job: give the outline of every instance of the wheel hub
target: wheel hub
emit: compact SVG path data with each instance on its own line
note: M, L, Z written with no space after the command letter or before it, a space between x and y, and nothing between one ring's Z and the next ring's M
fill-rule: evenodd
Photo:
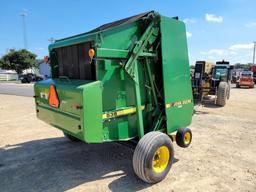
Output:
M153 169L156 173L160 173L164 171L166 168L169 162L170 154L169 150L166 146L163 146L159 147L155 153L152 161L152 165Z
M186 145L190 143L191 137L190 133L188 131L186 134L185 132L184 141L184 142Z

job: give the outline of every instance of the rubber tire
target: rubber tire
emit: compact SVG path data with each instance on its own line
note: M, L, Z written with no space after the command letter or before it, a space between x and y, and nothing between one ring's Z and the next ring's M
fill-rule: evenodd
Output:
M220 82L219 87L218 85L217 98L217 105L221 106L225 106L227 98L228 85L227 82Z
M27 83L27 79L23 79L22 78L21 83Z
M239 82L237 83L236 84L236 88L240 88Z
M174 150L171 139L166 134L156 131L154 132L150 132L143 136L138 143L135 149L133 156L133 168L135 173L139 178L148 183L155 183L159 182L165 178L171 168L172 165L174 161ZM157 173L153 170L152 165L152 160L157 150L157 149L162 146L166 146L169 150L169 152L170 156L168 164L164 171L160 173Z
M177 145L183 148L186 148L191 144L192 140L192 133L190 129L188 128L179 128L176 134L176 141ZM184 139L185 135L188 131L189 132L191 137L190 140L191 141L187 144L184 143Z
M64 136L71 141L75 142L79 142L82 141L77 138L71 135L64 132L63 131Z

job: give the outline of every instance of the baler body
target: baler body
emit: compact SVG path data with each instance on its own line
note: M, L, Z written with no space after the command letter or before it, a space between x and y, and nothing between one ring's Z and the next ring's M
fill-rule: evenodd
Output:
M129 140L135 138L140 138L145 134L151 131L159 131L170 134L182 127L188 126L191 122L193 110L193 105L185 27L184 23L174 18L165 17L153 12L149 12L105 25L89 32L59 40L49 46L49 51L52 74L52 78L35 83L35 99L38 118L71 135L88 143L99 143L111 141ZM55 88L59 105L54 107L49 104L50 85ZM91 59L88 54L88 50L94 50L95 54Z

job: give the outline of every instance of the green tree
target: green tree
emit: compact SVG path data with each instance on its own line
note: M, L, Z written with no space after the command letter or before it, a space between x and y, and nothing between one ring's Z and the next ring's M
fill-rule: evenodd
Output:
M243 68L243 64L238 63L237 62L234 66L235 69L239 69Z
M14 70L19 74L21 74L23 70L34 67L37 67L36 59L36 55L33 53L29 51L24 49L20 50L11 49L8 53L1 58L0 63L0 68L8 70Z
M252 65L252 63L242 64L240 63L236 63L234 66L235 69L240 69L249 70Z

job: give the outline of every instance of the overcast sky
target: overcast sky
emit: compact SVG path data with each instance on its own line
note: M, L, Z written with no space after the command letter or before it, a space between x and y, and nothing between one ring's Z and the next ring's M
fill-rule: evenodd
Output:
M20 14L24 9L27 13L26 21L27 29L28 49L34 52L41 58L47 54L48 40L52 37L56 39L62 38L80 33L85 32L102 24L150 10L155 10L163 15L171 17L177 16L186 23L189 49L190 64L194 64L195 60L204 60L213 61L225 59L231 61L231 63L245 63L252 62L253 41L256 41L256 0L181 0L177 1L169 0L134 0L124 1L118 0L98 1L74 0L70 1L64 0L2 0L0 8L0 56L6 53L7 49L14 48L19 49L24 48L22 26L22 20Z

